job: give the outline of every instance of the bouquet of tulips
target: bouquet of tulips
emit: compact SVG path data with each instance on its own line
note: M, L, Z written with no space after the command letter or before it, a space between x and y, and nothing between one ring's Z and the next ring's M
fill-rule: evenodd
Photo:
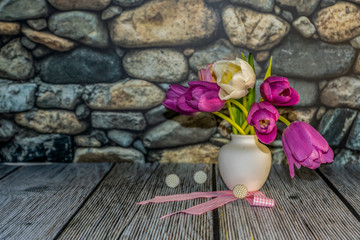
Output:
M326 140L310 125L304 122L296 121L291 123L285 118L280 116L275 106L293 106L299 102L299 95L296 90L290 87L288 79L284 77L276 76L271 76L271 57L264 81L260 87L261 98L259 102L255 102L255 84L256 78L252 54L249 54L248 60L243 54L242 59L238 58L234 60L220 60L213 63L198 72L199 81L192 81L188 82L189 87L174 84L170 86L163 104L167 108L186 115L193 115L199 112L211 112L217 116L229 122L232 126L233 134L252 135L256 134L259 140L265 144L269 144L275 140L277 133L276 121L280 121L286 124L287 126L282 135L282 141L284 150L289 164L290 176L294 178L294 164L298 169L302 166L312 169L318 168L323 163L332 163L334 155ZM219 112L225 105L228 107L229 116Z

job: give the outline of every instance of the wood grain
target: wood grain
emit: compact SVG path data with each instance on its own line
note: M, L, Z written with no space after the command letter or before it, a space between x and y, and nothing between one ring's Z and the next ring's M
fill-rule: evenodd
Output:
M219 210L220 239L251 239L251 235L256 239L360 239L360 224L347 208L325 183L316 172L303 168L296 172L294 179L290 179L288 170L286 166L273 165L270 175L265 185L261 190L269 197L275 199L275 208L264 208L252 207L244 200L240 200L222 207ZM223 190L227 188L218 177L217 186L218 190Z
M350 164L340 165L330 164L332 165L327 165L320 168L320 172L331 182L342 195L351 205L356 211L360 216L360 164Z
M0 239L53 239L62 229L64 225L68 222L101 180L110 169L112 165L108 163L100 164L62 164L30 166L24 166L0 181Z
M14 171L19 168L18 166L14 166L8 165L0 164L0 180L6 176L10 173Z
M169 218L161 220L159 218L166 214L192 206L206 200L194 200L159 204L137 205L134 203L152 198L158 195L167 195L197 191L211 191L212 176L211 175L211 165L177 164L143 165L118 164L102 183L99 188L74 218L60 236L59 239L168 239L212 239L213 234L212 225L212 213L205 214L201 216L186 216L182 213ZM164 181L166 176L171 173L176 173L180 178L181 182L179 186L173 189L166 186ZM192 177L196 170L203 170L207 172L208 176L208 181L202 185L196 184Z

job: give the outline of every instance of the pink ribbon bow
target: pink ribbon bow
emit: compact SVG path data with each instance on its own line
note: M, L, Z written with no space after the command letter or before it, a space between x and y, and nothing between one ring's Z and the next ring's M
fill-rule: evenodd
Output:
M213 199L201 204L199 204L190 208L172 213L166 215L160 218L161 219L171 216L178 213L184 213L194 215L200 215L234 201L239 198L234 197L232 191L226 191L202 192L196 192L188 194L180 194L165 196L156 196L155 198L137 203L137 204L141 205L149 203L160 203L174 201L181 201L194 199L199 198L215 198ZM248 203L252 206L267 207L274 207L275 203L274 199L267 198L263 192L259 191L252 192L248 192L246 199Z

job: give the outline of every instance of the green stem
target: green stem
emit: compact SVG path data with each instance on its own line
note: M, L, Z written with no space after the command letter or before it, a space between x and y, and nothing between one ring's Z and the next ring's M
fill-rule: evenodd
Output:
M248 125L247 121L244 121L244 122L241 126L242 129L246 129L247 125Z
M255 130L253 126L250 131L251 133L251 135L255 135L255 133L256 135Z
M248 113L247 109L239 102L233 99L231 99L227 100L239 107L242 111L245 116L246 118L248 114Z
M233 114L231 103L228 101L226 101L226 102L228 109L231 120L235 122L235 121L234 112ZM233 134L237 134L238 133L235 127L232 127Z
M248 125L246 129L245 130L245 134L248 135L252 128L252 126Z
M227 121L241 133L239 134L246 135L243 129L241 129L241 127L235 122L225 115L219 112L213 112L213 114Z
M291 124L287 119L280 115L279 116L279 120L284 123L288 126Z

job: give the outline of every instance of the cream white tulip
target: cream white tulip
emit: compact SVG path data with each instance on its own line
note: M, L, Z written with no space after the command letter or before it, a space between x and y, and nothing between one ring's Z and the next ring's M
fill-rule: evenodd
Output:
M248 89L254 87L256 79L256 76L251 66L245 61L237 57L236 60L221 60L216 62L212 65L212 69L217 77L217 83L220 88L219 95L220 100L239 99L248 94Z

